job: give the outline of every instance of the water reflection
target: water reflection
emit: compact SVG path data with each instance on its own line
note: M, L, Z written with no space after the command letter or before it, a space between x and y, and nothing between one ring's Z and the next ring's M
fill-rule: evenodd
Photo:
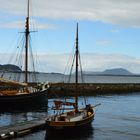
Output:
M12 114L16 113L31 112L42 112L47 111L48 107L48 101L44 101L46 102L42 102L41 104L32 104L34 105L30 104L28 105L27 103L26 106L22 105L24 106L19 105L18 107L18 104L13 106L14 105L10 106L4 107L6 106L4 106L0 108L0 114L12 113ZM25 102L26 104L26 101Z
M61 132L56 132L58 131L50 133L47 131L46 130L45 140L57 140L55 139L60 140L82 140L80 139L85 140L89 140L94 138L94 128L90 125L91 126L78 130L80 131L75 131L63 132L65 133Z
M10 109L12 108L9 109L10 111L6 110L6 112L2 112L1 110L0 115L0 127L9 125L13 125L15 124L24 122L33 120L37 119L41 119L47 116L48 114L48 107L44 105L44 106L40 108L39 106L36 108L30 108L30 107L26 109L25 108L21 110L20 109L12 110Z
M47 97L43 102L42 100L39 104L35 103L37 104L33 103L32 105L32 102L28 103L27 104L25 99L25 103L21 105L21 104L17 102L17 105L16 103L12 104L14 103L9 103L9 105L4 103L0 108L0 114L13 113L13 114L16 113L31 112L38 112L38 111L40 112L45 110L46 111L48 107L48 102Z

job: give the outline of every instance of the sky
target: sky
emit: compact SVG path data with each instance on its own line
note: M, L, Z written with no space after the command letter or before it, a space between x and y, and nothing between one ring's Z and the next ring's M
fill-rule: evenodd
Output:
M79 27L79 43L82 65L84 71L103 71L107 69L118 68L124 68L134 73L140 73L140 9L140 0L71 0L30 0L30 18L31 32L30 34L32 38L31 40L32 48L33 53L38 57L37 61L37 71L48 72L54 72L63 73L65 70L73 49L74 50L76 34L76 25L78 21ZM0 0L0 60L0 64L15 63L11 61L17 55L12 55L16 48L18 48L24 32L25 30L25 19L27 15L27 0Z

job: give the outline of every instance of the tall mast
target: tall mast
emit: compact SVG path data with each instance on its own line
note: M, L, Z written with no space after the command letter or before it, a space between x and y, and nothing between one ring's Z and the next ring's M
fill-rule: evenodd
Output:
M76 73L75 78L76 88L75 86L76 89L75 102L76 103L75 112L78 112L78 58L79 54L78 45L78 24L77 22L77 26L76 37Z
M29 0L28 0L27 13L26 21L25 30L26 39L25 48L25 81L27 84L28 80L28 46L29 42L28 44L29 40L29 32L30 34L29 27Z

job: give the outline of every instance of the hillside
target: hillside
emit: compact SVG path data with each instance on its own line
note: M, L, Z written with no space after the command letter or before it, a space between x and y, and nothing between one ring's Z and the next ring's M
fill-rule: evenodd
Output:
M134 74L125 69L121 68L116 68L114 69L108 69L102 72L97 72L83 71L83 74L88 75L134 75ZM5 64L7 65L0 65L0 71L4 71L15 72L23 72L18 66L9 64ZM55 75L53 74L59 75L62 73L55 73L51 72L53 73L49 73L47 74L52 74ZM41 73L40 71L39 73ZM74 72L73 74L75 74Z
M102 72L102 74L111 75L130 75L134 74L125 69L121 68L117 68L115 69L108 69Z
M88 71L84 72L84 74L91 75L132 75L134 74L125 69L121 68L115 68L113 69L108 69L102 72L86 72Z
M0 71L4 71L15 72L21 72L22 71L18 66L10 64L5 64L7 65L0 65Z

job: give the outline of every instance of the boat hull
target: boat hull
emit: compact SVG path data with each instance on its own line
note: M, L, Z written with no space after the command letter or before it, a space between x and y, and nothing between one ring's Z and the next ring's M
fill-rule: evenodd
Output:
M68 127L64 129L46 129L46 136L45 134L46 139L56 140L57 139L61 140L61 139L65 140L63 139L78 139L76 140L81 139L88 138L92 137L92 136L94 132L94 128L92 126L91 122L85 125L83 125L80 127L81 126L72 127Z
M14 95L8 96L4 95L0 96L0 111L4 111L13 109L17 110L15 109L27 109L38 108L43 105L47 103L47 92L49 91L45 90L44 91L40 91L28 94Z
M85 129L85 128L90 126L92 121L94 118L94 112L92 115L84 119L79 121L65 122L61 121L63 122L59 121L60 122L51 121L46 121L46 130L50 132L58 132L56 133L61 132L72 132L72 131L74 132L78 130L78 131L84 129Z

